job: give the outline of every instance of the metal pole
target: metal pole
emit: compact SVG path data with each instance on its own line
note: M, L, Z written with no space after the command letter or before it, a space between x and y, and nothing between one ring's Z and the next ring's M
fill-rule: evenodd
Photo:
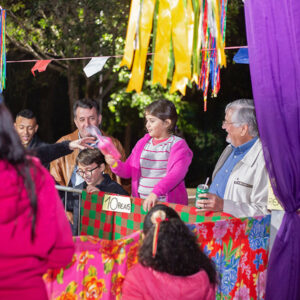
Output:
M81 193L79 196L79 203L78 218L78 235L80 235L80 229L81 219L80 221L81 213Z
M82 190L78 189L75 189L71 187L62 186L58 185L55 185L56 189L60 191L64 191L65 207L65 211L67 211L67 203L68 199L67 195L68 191L70 193L78 193L79 195L79 204L78 214L78 218L77 231L79 236L80 234L80 227L81 205L81 198Z

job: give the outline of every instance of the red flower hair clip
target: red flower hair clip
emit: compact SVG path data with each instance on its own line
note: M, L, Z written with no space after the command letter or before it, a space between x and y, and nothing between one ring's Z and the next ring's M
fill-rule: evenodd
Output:
M156 211L152 214L151 219L152 222L155 226L153 240L152 252L152 256L155 257L157 251L158 237L159 230L161 222L164 221L168 221L168 218L166 218L166 214L164 211L160 210L159 210L157 211Z

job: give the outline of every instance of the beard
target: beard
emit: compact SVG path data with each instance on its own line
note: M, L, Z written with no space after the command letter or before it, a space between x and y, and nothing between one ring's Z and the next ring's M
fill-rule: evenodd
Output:
M229 136L230 135L227 135L226 140L227 143L231 144L231 140Z

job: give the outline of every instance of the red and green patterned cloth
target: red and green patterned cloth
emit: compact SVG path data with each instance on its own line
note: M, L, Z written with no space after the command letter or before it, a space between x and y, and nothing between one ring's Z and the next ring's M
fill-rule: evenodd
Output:
M101 192L97 194L89 194L83 191L81 205L81 235L90 235L108 240L119 239L143 228L143 224L144 218L147 213L143 210L142 203L142 199L138 198L131 198L131 214L124 213L105 211L102 210L102 204L105 193ZM218 221L218 220L230 218L229 214L208 212L202 213L197 213L195 207L186 206L172 203L163 203L175 209L183 221L187 223L198 223L208 221Z
M199 244L206 254L213 259L220 274L220 282L215 299L245 300L264 299L266 282L270 228L270 215L263 217L219 220L188 225L198 238ZM141 239L141 231L137 231L126 237L111 241L89 236L82 236L74 238L75 244L75 252L72 262L66 268L57 270L49 270L44 276L49 298L58 300L85 299L93 300L100 299L110 300L115 299L121 299L121 291L123 282L127 272L137 261L137 254Z

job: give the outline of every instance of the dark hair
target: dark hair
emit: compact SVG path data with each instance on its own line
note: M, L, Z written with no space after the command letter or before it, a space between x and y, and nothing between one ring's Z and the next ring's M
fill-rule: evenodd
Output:
M98 116L100 114L100 110L99 105L95 100L87 98L83 98L76 101L73 106L73 111L74 119L76 116L76 111L78 107L84 108L86 109L90 109L95 108Z
M34 113L32 113L34 112L28 109L24 109L22 110L18 113L17 112L16 118L19 117L21 117L29 119L36 119L36 117Z
M144 222L144 227L143 232L145 236L143 243L139 251L139 261L143 266L150 267L156 271L165 272L173 275L182 276L188 276L204 270L207 274L211 283L216 285L217 281L217 274L213 263L203 252L198 245L196 237L184 223L173 209L163 204L158 204L153 207L146 216ZM161 222L158 235L157 246L157 251L155 257L152 256L152 250L154 231L155 227L151 220L152 214L159 210L165 212L167 220Z
M95 148L93 149L85 149L81 151L78 155L76 159L76 163L77 165L80 163L85 165L89 165L93 163L95 163L99 166L104 163L105 163L105 160L103 155L100 151L99 149Z
M0 104L0 159L6 161L15 168L18 174L23 180L28 196L30 200L30 204L32 209L32 230L31 234L32 240L34 237L35 225L37 209L37 197L35 191L35 184L31 177L30 168L34 167L34 166L30 159L27 158L25 148L24 148L18 135L14 128L12 117L9 111L4 104Z
M152 115L164 121L170 118L171 122L169 129L169 132L174 132L175 130L176 123L178 118L177 112L175 106L172 102L168 100L162 99L163 100L158 100L153 102L146 107L145 109L145 113Z

